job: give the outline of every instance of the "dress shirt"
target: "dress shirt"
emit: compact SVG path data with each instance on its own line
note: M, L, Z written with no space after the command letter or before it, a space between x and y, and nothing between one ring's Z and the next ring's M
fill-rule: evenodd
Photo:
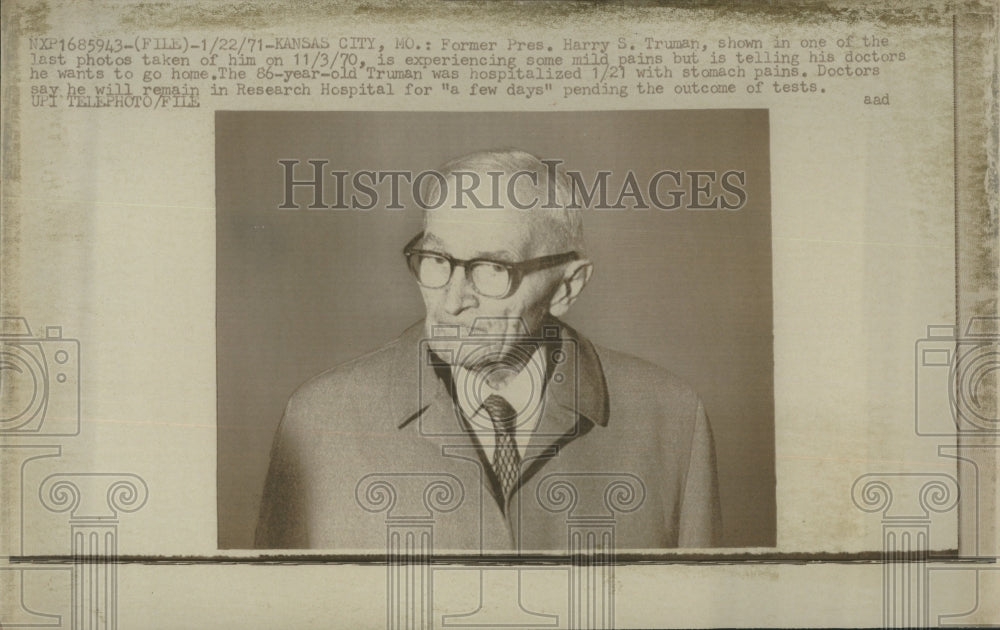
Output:
M488 461L492 462L496 444L495 428L488 413L481 403L494 394L505 399L517 413L514 434L517 447L522 459L526 453L528 444L542 414L544 398L544 383L546 363L543 349L538 347L521 370L499 389L491 387L482 376L461 366L455 369L455 390L460 409L468 420L474 434Z

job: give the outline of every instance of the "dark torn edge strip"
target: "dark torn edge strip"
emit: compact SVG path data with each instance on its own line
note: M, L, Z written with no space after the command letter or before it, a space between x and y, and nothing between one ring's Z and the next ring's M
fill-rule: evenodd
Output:
M885 554L880 551L853 553L781 553L759 554L746 553L724 554L689 553L666 556L630 553L615 553L612 558L600 555L576 554L572 555L512 554L482 555L456 554L436 554L430 557L414 557L414 563L436 565L463 564L479 566L545 566L600 562L618 565L631 564L640 565L705 564L709 565L796 564L887 564ZM99 564L193 565L213 564L294 565L386 564L389 557L383 553L367 554L280 554L246 557L218 556L121 556L93 562ZM892 563L916 563L937 562L958 564L995 565L999 558L991 556L960 556L955 549L928 553L919 551L894 556ZM13 556L7 559L12 564L89 564L88 560L70 555L35 555L31 556Z

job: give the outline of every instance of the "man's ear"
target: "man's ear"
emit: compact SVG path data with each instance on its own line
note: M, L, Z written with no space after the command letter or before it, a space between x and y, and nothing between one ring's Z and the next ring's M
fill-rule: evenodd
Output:
M590 279L593 272L593 264L588 260L577 260L566 266L559 284L554 292L550 302L549 312L555 317L562 317L576 300Z

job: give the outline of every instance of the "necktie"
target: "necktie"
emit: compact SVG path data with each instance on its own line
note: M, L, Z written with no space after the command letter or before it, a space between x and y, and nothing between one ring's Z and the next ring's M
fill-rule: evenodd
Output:
M496 442L492 464L499 480L505 497L509 495L517 481L520 473L520 455L515 441L514 430L516 413L511 406L503 397L493 394L484 401L483 405L490 417L494 427Z

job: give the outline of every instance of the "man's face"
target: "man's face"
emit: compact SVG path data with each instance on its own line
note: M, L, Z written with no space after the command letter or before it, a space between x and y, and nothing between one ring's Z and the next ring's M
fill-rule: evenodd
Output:
M460 342L432 342L431 347L439 350L449 350L452 362L472 368L487 354L497 361L506 360L519 340L528 337L537 338L552 296L561 276L560 268L536 271L525 275L513 294L500 298L485 297L476 292L466 276L464 268L456 266L447 285L437 289L420 288L426 309L426 335L434 339L434 327L439 326L457 327ZM532 219L528 214L532 211L475 209L451 209L443 207L427 211L422 248L465 260L480 258L514 263L537 257L562 252L544 251L546 239L539 231L550 227L544 220ZM488 336L489 343L461 343Z

